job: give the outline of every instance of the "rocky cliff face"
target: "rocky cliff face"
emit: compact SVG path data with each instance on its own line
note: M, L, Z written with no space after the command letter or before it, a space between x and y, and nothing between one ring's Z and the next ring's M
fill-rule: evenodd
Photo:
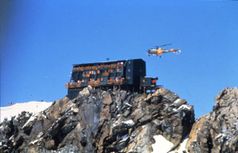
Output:
M218 95L216 99L216 103L212 112L200 118L194 125L189 137L191 137L187 145L188 149L191 153L233 153L238 152L238 89L236 88L230 89L225 89Z
M194 110L186 101L180 98L174 93L166 89L161 88L151 94L141 94L117 89L104 91L100 89L94 89L87 87L79 93L77 97L71 100L66 97L55 102L46 110L36 115L27 112L23 112L10 120L0 123L0 152L28 152L32 153L37 152L60 152L105 153L114 152L161 153L184 153L188 152L195 153L233 153L238 152L238 89L234 88L226 89L218 95L213 111L194 122Z
M176 150L184 139L189 133L194 122L194 114L193 107L187 104L185 100L181 99L174 93L166 89L162 88L151 94L142 94L121 90L109 90L105 91L88 87L79 93L79 96L72 100L66 97L53 103L49 108L37 115L34 115L24 112L17 117L13 118L9 121L5 121L0 124L0 152L80 152L91 153L96 152L100 153L117 152L134 152L143 153L157 151L152 146L157 143L155 137L162 136L173 143L171 150ZM224 139L223 135L218 139ZM192 148L195 152L197 148ZM219 105L219 108L224 106Z

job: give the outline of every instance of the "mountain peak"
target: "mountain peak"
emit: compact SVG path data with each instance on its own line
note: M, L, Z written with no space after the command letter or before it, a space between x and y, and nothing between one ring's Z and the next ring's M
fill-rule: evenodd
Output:
M192 106L188 105L186 101L180 98L174 93L164 88L162 88L153 93L146 94L116 89L103 90L86 87L80 92L76 98L70 99L66 97L55 102L47 109L32 118L25 119L22 124L19 124L20 120L15 121L11 128L18 130L15 134L12 130L6 133L2 131L2 146L7 144L7 148L1 148L10 151L33 151L38 152L43 151L68 151L73 149L76 152L150 152L154 149L152 145L161 137L174 144L171 149L176 149L189 133L194 121L194 111ZM1 123L1 127L8 127L7 125L13 120Z

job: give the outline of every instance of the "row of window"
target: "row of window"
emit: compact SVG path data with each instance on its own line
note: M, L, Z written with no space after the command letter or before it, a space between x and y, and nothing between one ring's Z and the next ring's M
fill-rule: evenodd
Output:
M93 86L106 85L121 85L125 82L125 78L121 77L111 77L109 78L100 78L99 80L99 78L95 80L93 79L89 79L77 80L77 82L73 81L72 81L66 85L68 89L69 88L73 88L82 87L89 85Z
M91 71L77 72L73 72L72 79L73 80L81 80L85 78L91 78L96 79L104 77L122 77L123 75L123 69L119 69L115 70L109 69L111 70L105 70L104 72L98 71L100 70L96 71Z
M104 64L89 66L78 66L73 68L74 73L75 72L84 71L91 71L91 70L95 71L103 69L119 69L123 68L124 64L123 62L118 62L116 63L108 64Z

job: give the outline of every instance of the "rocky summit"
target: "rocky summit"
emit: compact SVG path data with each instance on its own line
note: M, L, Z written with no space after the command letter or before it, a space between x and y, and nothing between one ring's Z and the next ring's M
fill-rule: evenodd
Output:
M217 97L215 105L212 112L200 118L194 125L191 131L190 135L190 139L187 145L189 152L194 153L238 153L238 89L236 88L224 89Z
M185 153L189 152L194 153L233 153L238 152L238 89L234 88L226 89L218 95L216 103L212 112L202 117L195 122L193 107L174 93L164 88L161 88L152 93L140 93L116 89L110 89L106 90L98 89L94 89L89 86L83 89L76 98L70 99L67 97L56 101L47 109L35 115L27 112L23 112L17 116L11 118L11 120L4 120L0 125L0 152L6 153L11 152L25 152L33 153L37 152L50 153L60 152L91 153L154 153L165 153L169 152L174 153Z
M153 152L152 145L156 143L154 137L160 135L174 144L171 150L176 150L181 142L188 136L194 122L194 111L192 106L188 105L184 99L180 99L176 94L166 89L161 88L150 94L142 94L118 89L108 90L94 89L87 87L82 90L77 97L71 100L66 97L55 102L47 109L36 115L32 115L23 111L18 117L13 117L11 120L2 122L0 126L0 142L0 152L80 152L84 153L132 152Z

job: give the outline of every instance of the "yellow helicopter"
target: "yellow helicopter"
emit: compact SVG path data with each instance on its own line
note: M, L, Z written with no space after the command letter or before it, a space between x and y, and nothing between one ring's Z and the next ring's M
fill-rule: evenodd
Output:
M147 51L149 56L160 56L160 58L163 54L168 53L177 53L177 54L181 53L181 50L179 49L173 49L175 48L167 49L163 48L163 46L167 46L171 44L166 44L164 45L158 46L154 48L152 48Z

